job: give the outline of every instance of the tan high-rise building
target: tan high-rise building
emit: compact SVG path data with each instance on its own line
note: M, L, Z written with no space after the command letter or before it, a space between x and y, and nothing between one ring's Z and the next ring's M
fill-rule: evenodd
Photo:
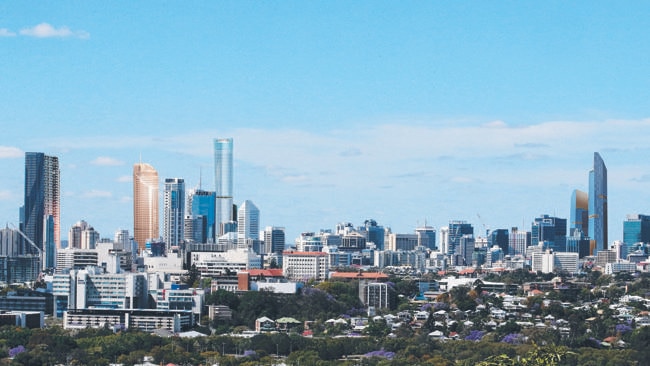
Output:
M151 165L144 163L135 163L133 169L133 197L134 219L134 238L138 245L139 251L142 252L148 239L159 239L159 184L158 173Z

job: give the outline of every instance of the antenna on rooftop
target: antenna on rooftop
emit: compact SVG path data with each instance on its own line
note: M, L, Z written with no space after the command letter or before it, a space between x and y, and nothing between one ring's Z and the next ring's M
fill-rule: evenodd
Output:
M201 190L202 186L201 188L202 180L202 167L200 166L199 184L199 190Z

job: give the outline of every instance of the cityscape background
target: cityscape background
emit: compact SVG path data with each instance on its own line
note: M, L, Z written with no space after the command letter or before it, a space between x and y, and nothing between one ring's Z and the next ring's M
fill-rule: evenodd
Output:
M54 4L8 2L0 8L0 115L2 128L0 144L0 219L16 225L23 200L25 151L39 151L59 158L61 173L61 235L82 218L108 238L119 228L132 230L132 164L142 161L154 165L161 178L184 177L187 188L214 189L212 138L234 138L234 204L250 200L261 210L261 226L285 226L288 244L302 232L333 228L339 221L360 225L369 217L398 233L411 232L423 223L439 228L453 219L467 220L477 228L527 228L541 213L568 219L572 190L588 191L588 177L594 151L599 151L608 168L609 241L620 240L626 214L648 212L650 172L647 163L650 122L647 111L649 70L646 5L595 3L586 8L558 2L532 7L518 3L485 4L465 2L446 4L415 2L407 7L388 2L269 3L237 2L174 4L141 3L124 5L61 2Z

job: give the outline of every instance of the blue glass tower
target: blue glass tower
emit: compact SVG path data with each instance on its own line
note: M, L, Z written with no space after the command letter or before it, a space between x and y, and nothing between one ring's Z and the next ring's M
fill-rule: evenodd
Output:
M192 216L203 216L205 219L204 231L201 236L201 237L216 243L216 237L215 222L216 196L215 192L201 190L199 189L194 191L190 197L191 203L190 211Z
M449 225L447 253L445 254L452 256L456 254L460 254L460 242L461 238L465 235L473 235L473 226L465 221L450 221Z
M624 242L628 248L628 252L633 252L633 246L637 243L650 243L650 215L634 214L632 215L627 215L626 221L623 224L623 232Z
M591 240L590 251L591 255L596 255L597 251L607 249L608 243L608 220L607 197L607 170L603 160L599 153L595 151L594 156L594 163L593 168L590 172L589 177L589 203L588 207L589 211L588 224L589 236Z
M549 247L548 249L552 249L558 252L564 252L566 248L567 219L552 217L548 215L543 215L540 217L535 218L531 226L531 245L536 246L542 242L548 243Z

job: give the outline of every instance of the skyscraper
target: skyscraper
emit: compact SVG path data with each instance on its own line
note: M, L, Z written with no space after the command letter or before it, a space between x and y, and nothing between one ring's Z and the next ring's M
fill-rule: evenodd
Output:
M597 151L595 152L593 168L589 174L589 197L588 211L589 209L588 224L589 236L591 240L590 253L595 256L598 251L607 249L608 243L608 220L607 197L607 170L603 160Z
M187 204L188 208L188 214L197 217L201 216L205 222L202 229L202 233L194 233L199 234L202 239L201 242L211 241L212 242L216 242L215 217L216 204L215 197L216 197L215 192L196 189L197 190L192 190L188 196L188 200Z
M285 249L285 228L281 227L277 227L267 226L264 231L264 235L265 253L275 253L281 260L282 253ZM281 265L281 261L277 264Z
M134 239L137 243L140 252L144 251L147 239L155 239L159 238L159 205L158 207L159 186L158 173L151 165L144 163L136 163L133 167L133 179Z
M166 244L167 248L179 246L184 238L184 232L185 188L184 179L180 178L166 178L164 186L163 231L163 240Z
M436 241L436 231L434 227L426 225L426 222L425 225L417 228L415 230L418 240L418 246L422 246L428 249L437 250Z
M542 242L546 242L550 247L544 249L552 249L557 252L563 252L566 250L567 220L562 218L552 217L548 215L542 215L542 216L535 218L531 226L531 245L536 246Z
M589 210L588 206L589 198L587 193L576 189L573 191L571 201L570 224L570 229L574 228L581 230L586 236L589 232Z
M25 183L22 230L39 248L45 252L45 262L44 266L53 267L54 258L49 255L54 253L54 247L60 248L60 175L58 158L35 152L27 152L25 156ZM31 251L31 245L25 245L26 250Z
M259 218L260 214L259 210L252 201L246 200L241 206L238 211L237 225L238 229L237 241L238 247L248 247L247 241L251 240L255 241L259 241ZM252 244L255 245L254 241Z
M629 214L623 224L623 241L628 248L628 252L632 252L635 244L639 243L643 243L647 244L650 243L650 216L639 214Z
M491 248L496 245L500 247L503 255L508 255L509 239L509 234L507 229L496 229L490 232L488 239L488 246Z
M460 239L465 235L473 235L473 226L465 221L460 221L456 220L454 221L450 221L448 228L448 236L447 253L450 257L456 254L461 254L459 251Z
M218 237L225 233L224 228L227 223L234 221L233 212L233 142L232 138L214 139L215 176L216 210L215 219L218 231Z

